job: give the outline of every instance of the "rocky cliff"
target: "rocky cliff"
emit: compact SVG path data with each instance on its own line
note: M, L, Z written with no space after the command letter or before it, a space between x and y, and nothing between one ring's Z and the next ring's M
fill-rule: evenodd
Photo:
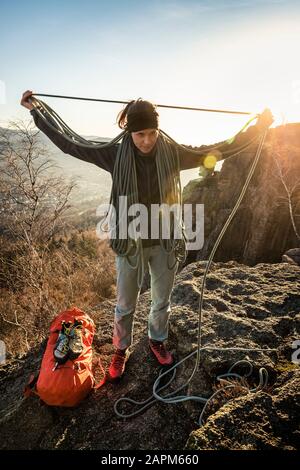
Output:
M247 191L235 216L224 236L215 256L215 261L222 261L235 260L241 263L251 265L263 262L279 262L286 250L300 246L300 240L296 235L291 221L288 192L291 197L290 201L298 234L300 233L300 123L282 126L269 130L260 159ZM190 251L188 261L207 259L213 245L232 209L240 193L255 155L257 144L253 144L251 148L242 154L224 161L221 171L210 173L206 178L192 181L184 188L183 197L185 203L199 203L204 204L205 223L204 227L205 235L203 248L199 251Z
M83 402L77 409L62 409L45 406L35 397L22 400L22 390L31 372L37 370L42 355L42 346L24 357L12 360L0 369L0 416L1 432L0 449L164 449L299 449L300 385L299 364L292 362L293 342L300 339L300 267L288 263L262 264L251 267L232 262L226 263L213 263L207 281L203 309L203 343L217 347L276 348L275 352L206 351L202 353L199 369L191 383L183 392L192 395L210 396L216 388L216 376L227 371L235 361L247 358L253 363L253 374L245 379L244 386L250 389L257 385L259 367L265 367L270 375L267 388L255 393L219 394L219 398L208 407L203 417L204 425L199 429L198 420L202 405L195 402L186 402L175 405L156 403L131 419L118 418L114 412L114 401L125 396L141 401L151 396L153 383L160 370L148 351L147 338L147 317L150 305L150 292L141 295L136 313L134 343L125 376L118 385L107 383ZM198 261L187 266L178 274L172 296L172 312L170 326L169 346L174 350L177 359L181 359L194 349L197 341L199 291L205 263ZM112 352L111 340L113 320L114 302L102 302L100 309L91 312L99 330L94 344L96 355L101 357L103 368L108 365ZM190 358L178 369L172 389L186 382L194 367L194 358ZM137 408L124 404L120 409L130 413Z

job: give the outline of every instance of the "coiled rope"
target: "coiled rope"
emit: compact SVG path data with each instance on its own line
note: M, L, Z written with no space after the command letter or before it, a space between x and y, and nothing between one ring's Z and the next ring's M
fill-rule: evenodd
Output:
M263 348L226 348L207 345L202 346L202 314L204 289L207 275L215 253L225 232L236 212L246 191L259 159L267 132L266 128L261 135L254 137L251 141L237 149L235 153L228 158L235 156L243 152L249 147L260 137L257 152L239 197L233 209L215 243L208 259L202 281L198 311L198 340L197 349L179 361L166 371L161 370L153 386L153 395L146 400L139 402L126 397L121 398L115 402L114 407L115 412L119 417L128 418L136 415L157 401L169 404L175 404L190 400L200 402L204 404L199 420L199 426L203 423L203 415L209 402L219 393L228 388L232 388L237 385L230 384L218 390L208 398L198 396L176 395L190 384L199 366L201 351L216 351L273 352L277 349ZM69 141L85 148L104 148L115 144L122 139L122 143L118 150L117 158L114 170L113 183L118 193L123 192L131 197L133 202L138 194L137 188L136 171L134 163L132 146L130 144L129 135L123 132L109 142L104 144L84 139L69 128L63 120L45 103L35 98L31 101L39 115L51 129L63 136ZM203 152L195 151L179 144L164 132L159 129L158 148L161 154L165 155L165 159L160 158L157 163L161 200L165 200L168 195L164 193L162 183L165 175L171 175L166 171L175 170L175 177L171 183L171 194L181 202L181 188L179 175L178 148L182 148L198 155L204 155L215 150L220 150L224 144L207 147ZM175 377L177 367L196 354L196 360L194 368L187 382L179 387L174 391L163 396L159 394L170 385ZM244 364L248 365L250 371L243 377L248 377L252 372L254 366L247 360L241 360L234 363L226 374L219 375L216 380L223 380L227 378L242 378L241 374L233 373L232 370L239 365ZM137 256L137 263L134 267L139 270L139 285L141 285L144 270L141 239L137 238L135 248L135 252ZM268 382L268 371L262 367L259 371L259 385L253 389L243 388L248 391L255 392L264 388ZM117 253L128 258L132 245L118 241L114 246ZM123 401L140 407L137 411L127 414L119 412L118 407ZM160 237L161 246L167 251L175 248L173 244L164 246ZM161 386L161 380L170 373L172 374L167 383ZM258 116L252 117L235 137L236 137ZM170 147L170 143L174 144L176 149L175 156ZM120 176L125 177L122 185L120 185ZM122 161L126 162L121 173ZM187 251L184 246L184 259ZM111 202L114 197L111 193ZM126 154L128 160L124 160Z
M133 143L130 134L127 132L123 138L122 145L119 147L113 173L113 183L110 201L111 214L108 213L109 223L113 218L113 224L110 223L109 229L113 229L113 235L110 244L115 253L122 257L126 257L127 261L133 268L137 269L137 274L139 289L142 285L145 271L142 240L137 234L135 225L133 225L134 234L125 234L124 238L120 238L119 230L122 220L126 228L129 226L128 214L127 207L139 207L139 200L137 176ZM181 207L182 203L181 198L182 194L179 173L179 163L178 152L174 152L174 150L166 138L160 133L157 140L156 163L160 194L160 200L170 205L176 204L177 209ZM176 239L172 237L164 240L159 232L160 243L163 249L168 255L168 268L173 269L177 262L186 257L185 245L183 256L181 250L180 239ZM184 230L184 227L181 215L181 211L177 210L175 216L176 222L171 217L170 226L172 233L177 223L180 228L182 234ZM123 195L127 196L126 205L123 209L119 206L119 198ZM175 252L175 261L172 266L170 257ZM130 259L130 253L133 259L133 265Z
M246 348L232 347L228 348L206 345L202 347L203 298L207 275L216 251L220 243L242 200L258 162L267 133L267 129L262 133L255 157L239 197L232 211L222 229L213 247L206 265L202 280L198 311L198 340L197 349L189 354L171 367L165 371L161 370L158 377L153 384L153 394L148 399L139 402L126 397L122 397L114 403L114 410L118 417L129 418L134 416L158 401L168 404L175 404L187 401L195 401L205 404L198 420L200 427L203 423L203 415L208 405L216 395L222 392L226 389L237 387L233 384L227 385L219 389L208 398L199 396L178 395L179 392L186 388L193 378L199 367L201 351L232 351L255 352L276 352L277 348ZM170 386L176 375L176 369L183 363L196 354L196 360L194 368L188 380L182 385L172 392L162 396L161 392ZM247 360L240 360L233 364L226 374L218 375L216 379L220 381L226 378L235 378L239 379L250 376L253 370L252 364ZM266 387L268 382L268 372L263 366L259 370L259 385L251 390L246 387L242 387L245 391L253 393ZM131 413L123 413L118 410L120 404L124 402L139 406L139 409ZM249 366L249 372L243 376L232 372L232 370L242 364ZM161 380L172 373L171 377L165 385L161 386Z
M128 236L120 238L119 233L121 223L125 221L125 226L128 227L128 215L125 211L126 207L122 209L119 204L120 196L127 196L127 207L138 206L138 190L134 151L134 146L130 134L124 131L109 142L103 143L85 139L73 131L51 107L40 99L32 98L31 102L39 115L50 128L70 142L84 148L94 148L98 149L110 147L122 140L121 144L118 149L112 177L113 181L109 204L110 208L98 226L102 232L110 232L110 246L117 255L125 258L128 264L137 270L137 278L138 288L142 287L145 271L142 240L140 235L137 231L135 225L131 226L134 231L133 238ZM167 254L168 268L173 270L177 262L177 270L180 263L184 263L187 257L185 229L181 211L182 201L182 193L180 175L179 156L178 152L179 148L199 156L216 151L220 152L227 142L216 145L208 146L202 151L197 151L179 144L167 134L159 128L159 135L157 141L156 163L160 196L160 202L176 208L170 219L170 232L173 236L163 238L160 230L159 239L161 247ZM241 153L257 139L257 136L248 143L236 149L235 155ZM234 137L229 140L232 141L242 133L257 116L250 119ZM225 157L231 151L222 152ZM162 219L164 215L161 209L160 218ZM171 263L173 253L175 262ZM174 239L174 232L178 235Z

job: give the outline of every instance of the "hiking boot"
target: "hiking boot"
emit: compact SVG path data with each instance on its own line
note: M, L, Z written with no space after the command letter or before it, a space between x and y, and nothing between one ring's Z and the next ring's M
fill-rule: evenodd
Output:
M69 355L70 359L75 359L82 354L83 350L82 335L82 323L76 320L75 320L74 324L71 329L70 331L69 338Z
M129 357L129 352L127 349L123 350L120 350L118 348L112 358L109 368L109 378L112 380L116 380L121 378L125 370L125 365Z
M60 332L59 333L58 337L53 353L55 359L58 364L62 364L66 362L69 357L69 341L70 323L68 323L62 322L62 327Z
M166 349L163 342L150 339L149 340L149 345L150 349L156 358L160 365L167 366L172 365L174 361L172 354L168 351Z

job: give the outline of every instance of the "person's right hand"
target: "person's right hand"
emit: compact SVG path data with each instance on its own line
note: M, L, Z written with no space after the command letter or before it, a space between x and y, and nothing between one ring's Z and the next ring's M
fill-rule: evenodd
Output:
M33 92L30 90L28 90L23 93L22 98L20 102L21 105L30 110L34 109L34 106L28 101L30 98Z

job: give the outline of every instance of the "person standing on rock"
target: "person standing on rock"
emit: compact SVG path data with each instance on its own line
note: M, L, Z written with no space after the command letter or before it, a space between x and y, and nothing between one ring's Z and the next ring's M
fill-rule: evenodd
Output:
M160 204L167 199L168 205L179 199L177 193L173 198L167 196L162 202L162 195L164 188L171 188L168 173L163 180L159 163L164 157L164 152L175 156L168 163L171 177L179 179L179 171L205 166L206 152L192 153L189 149L166 144L159 131L159 116L155 106L151 102L140 99L130 101L119 114L117 120L119 127L126 131L121 145L125 142L124 146L125 158L118 157L119 143L103 148L86 148L67 140L61 135L52 130L37 112L32 90L27 90L22 94L21 105L29 109L36 125L63 152L90 163L110 172L113 178L112 195L115 201L121 182L128 178L129 184L136 178L135 201L150 210L153 204ZM123 375L132 342L134 314L141 287L138 281L137 259L149 268L151 283L151 305L148 322L149 349L161 366L171 366L175 360L172 354L166 347L165 343L168 338L168 329L170 310L170 300L178 265L175 249L166 250L160 238L151 237L150 222L147 234L140 239L140 252L130 249L129 241L122 253L116 249L117 244L112 246L116 253L117 283L117 299L114 318L113 343L116 349L109 367L109 378L113 381L119 379ZM256 125L239 134L231 144L224 142L218 145L218 155L216 162L234 154L238 148L248 142L272 124L273 120L271 113L267 108L259 117ZM127 161L131 161L131 172L128 173ZM176 154L178 165L173 164ZM119 163L115 172L115 162ZM124 195L132 198L132 193Z

